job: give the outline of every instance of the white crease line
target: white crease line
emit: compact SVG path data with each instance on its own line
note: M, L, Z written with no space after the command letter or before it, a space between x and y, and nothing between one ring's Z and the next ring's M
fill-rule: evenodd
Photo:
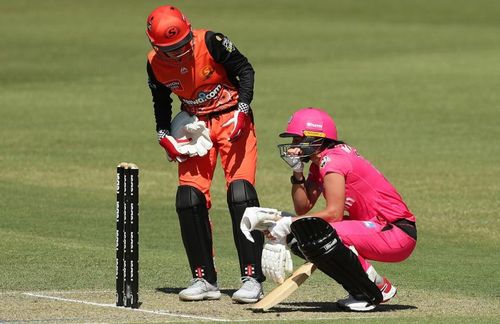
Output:
M182 314L175 314L163 311L159 311L140 309L127 308L123 307L118 307L113 304L105 304L93 302L84 301L80 300L63 298L59 297L43 295L31 293L24 293L22 294L34 297L41 298L56 300L60 301L78 303L88 305L118 309L132 311L147 313L152 314L169 316L176 317L205 320L223 322L229 322L230 320L215 318L198 316Z
M166 311L155 311L151 310L127 308L123 307L118 307L113 304L105 304L65 298L53 296L50 296L32 293L22 293L23 295L27 295L33 297L43 298L69 302L78 303L102 307L113 308L124 310L141 312L145 313L168 316L186 318L197 319L221 322L250 322L273 321L285 322L288 321L296 321L299 319L291 318L280 318L246 319L233 319L229 320L227 319L215 318L192 315L170 313ZM351 316L347 317L343 316L335 317L323 317L304 319L300 319L300 321L332 320L353 320L377 318L373 316L367 315L365 316Z

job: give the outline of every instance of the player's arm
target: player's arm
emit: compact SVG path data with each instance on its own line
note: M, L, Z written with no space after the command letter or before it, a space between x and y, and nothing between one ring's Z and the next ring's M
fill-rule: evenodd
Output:
M186 158L186 153L181 148L182 144L170 135L172 108L171 90L159 82L155 76L149 61L147 64L148 84L152 94L157 135L159 144L165 149L169 161L174 161L183 162Z
M311 210L314 206L321 193L321 190L317 182L310 179L306 179L305 183L298 183L292 184L291 194L294 206L295 211L297 215L304 215ZM294 172L293 178L294 177L299 180L300 175ZM304 179L302 174L301 178Z
M325 175L323 180L324 194L326 202L326 207L322 210L309 215L319 217L329 222L335 221L341 221L343 217L344 212L345 192L345 179L342 174L330 172Z
M147 64L148 83L152 96L153 105L156 124L156 131L158 132L162 130L170 131L170 126L172 111L172 105L171 90L167 87L158 81L155 75L149 62Z
M208 31L205 36L205 42L210 53L216 62L223 65L230 80L238 89L239 97L239 102L249 105L253 99L254 81L254 76L255 72L252 66L248 60L227 37L220 33L209 32Z

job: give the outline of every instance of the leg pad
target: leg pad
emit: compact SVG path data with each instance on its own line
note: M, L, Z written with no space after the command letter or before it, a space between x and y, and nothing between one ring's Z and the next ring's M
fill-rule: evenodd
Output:
M213 258L213 250L212 235L205 195L197 188L190 186L183 185L178 187L176 199L176 209L179 219L182 238L192 273L193 278L198 277L205 279L212 284L217 281L216 273Z
M359 300L364 300L372 304L379 304L382 300L382 294L378 288L368 277L364 271L355 253L354 253L342 243L335 230L332 226L321 218L312 217L300 218L291 224L291 230L298 243L298 247L307 260L313 263L322 271L340 284L352 295Z
M231 215L234 241L237 249L240 266L241 276L250 276L255 278L261 282L265 280L261 268L261 260L264 238L262 233L258 231L254 231L251 233L255 243L248 241L241 231L240 224L244 212L247 207L254 207L259 206L258 196L254 187L251 183L242 179L231 182L228 188L227 195L227 203Z

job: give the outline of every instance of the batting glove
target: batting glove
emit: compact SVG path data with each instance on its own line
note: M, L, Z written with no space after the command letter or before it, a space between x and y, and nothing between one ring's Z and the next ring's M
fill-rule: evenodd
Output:
M288 250L284 244L278 244L273 242L269 242L264 245L262 253L262 260L261 264L263 273L266 277L270 278L276 283L281 284L285 280L286 274L293 272L293 263L289 249Z
M285 160L285 161L292 169L293 171L298 173L302 173L304 169L304 164L299 157L293 156L285 155L281 157Z
M277 242L284 244L286 240L287 235L291 233L291 229L290 228L292 221L292 217L281 217L274 225L270 230L270 235L274 237L275 238Z
M263 230L268 230L275 225L278 220L281 219L281 212L276 209L257 207L247 207L243 215L242 219L240 223L240 228L242 232L249 241L254 242L254 240L250 233L251 231L256 230L265 231Z
M222 125L222 127L226 127L232 125L234 126L229 136L229 141L232 142L238 139L242 132L245 128L249 118L250 106L247 104L239 101L237 110L235 110L232 118Z
M184 162L187 158L189 153L185 145L189 143L189 140L183 140L181 139L177 140L173 137L169 135L168 131L164 130L158 131L158 136L159 144L166 150L168 160L172 162L173 161Z

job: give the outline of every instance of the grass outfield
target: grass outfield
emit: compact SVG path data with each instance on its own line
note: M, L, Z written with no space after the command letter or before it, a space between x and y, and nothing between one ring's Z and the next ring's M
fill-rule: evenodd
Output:
M278 1L175 1L196 27L224 32L251 61L256 71L254 107L259 145L257 188L262 206L291 210L289 171L277 154L278 135L293 110L309 105L323 107L335 116L340 138L351 144L383 171L400 191L418 219L419 240L416 251L405 263L376 265L399 289L398 297L373 314L343 314L331 303L345 293L319 271L287 301L269 314L254 314L241 305L232 305L226 293L220 302L180 303L175 293L189 282L189 273L175 214L176 166L168 163L156 140L150 95L146 83L145 62L149 46L144 32L146 15L164 1L128 1L0 0L0 169L0 300L0 321L100 322L249 320L326 321L344 319L374 322L496 322L500 316L499 286L500 198L500 66L499 62L500 2L490 0ZM122 161L136 162L141 169L141 248L140 265L141 313L107 307L114 299L114 266L115 166ZM212 217L220 285L228 295L239 286L237 258L233 244L222 173L218 170L214 179ZM266 292L275 286L266 281Z

